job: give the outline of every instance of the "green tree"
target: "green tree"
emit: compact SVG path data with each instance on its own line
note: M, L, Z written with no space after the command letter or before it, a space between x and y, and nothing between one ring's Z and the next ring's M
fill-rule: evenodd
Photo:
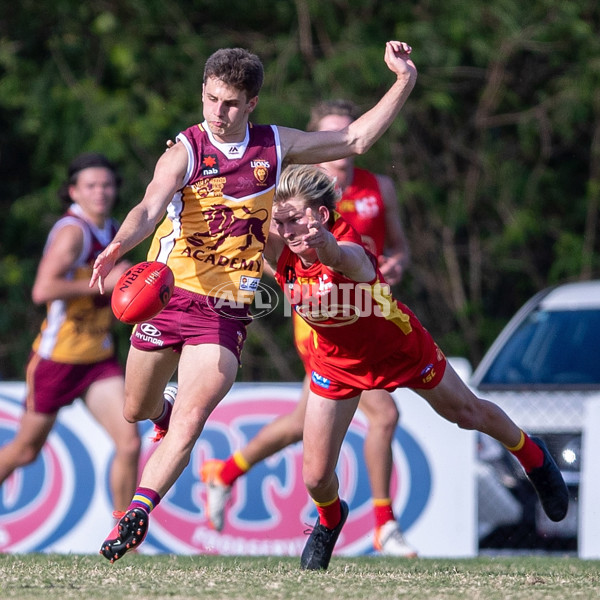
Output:
M203 61L219 46L245 46L260 55L265 65L266 79L254 120L304 128L313 100L346 96L367 110L392 82L383 60L384 41L397 38L411 43L420 76L413 94L388 133L358 163L394 178L414 260L409 274L398 291L449 354L462 354L476 362L512 312L540 287L571 278L590 278L598 274L598 201L600 186L600 39L600 9L592 0L558 3L553 0L440 1L393 3L382 0L305 0L212 2L207 0L105 0L97 4L62 0L44 4L26 0L14 6L0 6L0 202L5 217L0 228L0 378L19 378L42 313L28 297L47 231L60 212L56 194L68 162L80 151L100 150L121 165L124 182L119 217L140 199L166 140L188 125L201 120L201 89ZM290 340L288 319L277 313L251 327L246 352L244 378L273 379L302 375ZM131 260L143 260L147 244L131 252ZM127 328L121 328L121 353L127 352Z

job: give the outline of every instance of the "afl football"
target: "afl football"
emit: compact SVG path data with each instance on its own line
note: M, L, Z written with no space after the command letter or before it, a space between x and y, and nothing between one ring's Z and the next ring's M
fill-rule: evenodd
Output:
M128 324L137 324L150 319L158 314L167 304L173 292L174 286L174 278L172 270L165 264L157 261L147 261L136 264L126 271L120 278L112 293L111 306L114 314L121 321Z

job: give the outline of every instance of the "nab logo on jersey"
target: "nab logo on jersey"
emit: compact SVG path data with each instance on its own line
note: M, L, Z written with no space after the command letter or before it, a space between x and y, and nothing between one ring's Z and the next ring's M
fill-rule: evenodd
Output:
M211 176L218 175L220 172L218 162L218 157L215 155L204 155L201 162L202 166L201 175L204 176Z

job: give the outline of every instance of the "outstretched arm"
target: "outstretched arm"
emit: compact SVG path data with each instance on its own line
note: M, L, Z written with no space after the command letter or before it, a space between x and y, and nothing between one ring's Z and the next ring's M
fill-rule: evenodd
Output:
M406 101L416 82L417 70L410 56L412 48L404 42L392 41L386 43L384 60L391 71L396 74L396 81L376 105L344 129L340 131L304 132L298 130L279 127L285 161L291 163L310 164L334 160L352 155L365 153L388 128Z
M187 167L187 152L183 144L179 144L163 154L159 159L156 165L154 175L141 202L134 207L128 214L113 240L98 257L95 262L89 285L91 288L97 283L101 293L104 293L104 280L112 270L117 260L152 234L159 220L164 214L168 204L176 190L182 187Z

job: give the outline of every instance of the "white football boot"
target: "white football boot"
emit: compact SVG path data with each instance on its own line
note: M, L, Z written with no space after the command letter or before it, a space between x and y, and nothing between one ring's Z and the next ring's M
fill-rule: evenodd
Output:
M205 462L201 469L201 479L206 485L206 492L205 509L206 517L211 527L217 531L222 531L225 520L225 509L231 497L232 487L224 484L220 478L220 474L225 463L223 460L212 459Z
M418 557L415 549L410 546L405 539L396 520L391 520L375 530L374 547L381 555L390 556L412 558Z

